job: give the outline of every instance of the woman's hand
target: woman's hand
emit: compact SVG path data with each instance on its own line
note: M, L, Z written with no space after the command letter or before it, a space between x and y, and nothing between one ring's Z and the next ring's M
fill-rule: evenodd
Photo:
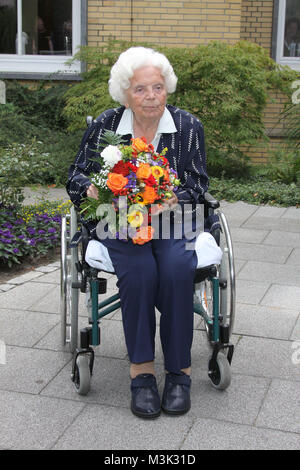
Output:
M163 212L171 209L178 203L178 199L175 193L171 190L170 191L172 195L171 197L164 199L163 204L159 205L152 205L151 210L151 214L154 215L158 215Z
M88 187L87 192L87 196L95 199L98 199L98 189L94 186L96 185L92 184Z

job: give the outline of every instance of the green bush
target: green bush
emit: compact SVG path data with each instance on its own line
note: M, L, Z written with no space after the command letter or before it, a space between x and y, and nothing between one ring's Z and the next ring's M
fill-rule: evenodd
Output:
M178 77L177 92L169 96L168 102L188 111L199 117L205 127L209 173L216 175L241 175L249 172L248 158L241 148L256 144L258 139L266 139L263 118L263 112L270 90L281 91L290 96L291 92L290 85L297 75L288 68L281 68L268 56L268 52L256 44L243 42L230 45L219 42L212 42L207 45L200 45L194 48L175 48L155 47L168 57ZM85 61L88 67L84 75L84 80L69 88L66 94L66 104L64 114L69 123L69 130L84 128L84 119L87 114L98 115L104 110L117 105L109 97L107 84L111 67L121 52L132 44L122 42L112 42L101 48L83 47L76 58Z
M268 180L264 178L252 178L246 181L244 180L213 178L210 179L210 185L209 192L220 200L226 200L230 202L243 201L252 204L265 204L288 207L289 206L300 206L300 187L294 183L288 184Z
M57 129L62 130L67 126L62 111L65 105L65 100L64 96L69 86L68 84L48 81L38 81L36 86L32 86L22 84L16 81L6 80L6 86L7 102L15 105L21 113L25 115L28 121L36 126L48 129Z
M28 115L23 113L17 105L12 103L8 103L0 106L0 119L1 123L0 130L0 164L4 157L4 153L6 153L8 160L10 155L18 159L20 166L22 158L28 159L28 154L26 157L26 150L30 151L30 147L35 139L35 148L34 152L35 156L32 160L33 167L30 166L26 174L26 182L23 184L48 184L65 185L69 166L73 162L81 140L83 131L81 130L70 133L68 133L63 129L53 129L50 117L49 124L45 123L41 124L37 118L35 123ZM19 156L15 154L19 148ZM9 190L6 188L7 198ZM4 169L0 167L0 173ZM18 169L13 169L15 173ZM9 182L13 183L12 178Z
M282 182L287 184L294 183L298 184L300 187L300 148L294 148L288 145L284 145L282 148L276 151L272 154L266 167L267 169L266 173L269 178L274 181Z

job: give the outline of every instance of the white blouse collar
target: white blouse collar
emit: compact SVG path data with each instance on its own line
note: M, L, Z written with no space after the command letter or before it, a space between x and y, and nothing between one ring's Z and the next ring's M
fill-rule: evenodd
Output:
M160 138L161 134L166 133L172 133L177 132L177 130L170 112L166 107L161 118L157 129L156 134L152 142L151 142L156 151ZM131 109L127 107L124 111L117 129L116 133L120 135L126 135L130 134L134 138L133 125L133 113Z

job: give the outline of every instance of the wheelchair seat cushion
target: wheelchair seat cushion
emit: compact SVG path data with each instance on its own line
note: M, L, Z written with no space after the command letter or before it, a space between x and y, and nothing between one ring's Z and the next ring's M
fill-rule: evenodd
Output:
M195 244L195 249L198 261L197 268L201 268L215 264L220 264L222 257L222 252L212 235L206 232L202 232L197 237ZM107 272L114 273L114 268L107 248L99 241L93 239L89 241L86 252L85 257L86 262L92 267Z

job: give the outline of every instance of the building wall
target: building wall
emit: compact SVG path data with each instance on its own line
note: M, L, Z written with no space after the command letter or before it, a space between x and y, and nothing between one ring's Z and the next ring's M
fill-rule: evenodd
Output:
M240 40L242 0L218 0L214 1L192 0L154 0L150 2L135 0L89 0L88 5L88 44L97 46L109 38L113 38L134 41L145 41L154 44L162 44L166 46L194 46L200 43L206 43L212 40L218 40L230 43Z
M257 43L268 50L271 56L273 13L274 0L259 1L253 0L153 0L149 2L138 0L88 0L88 45L98 46L110 39L118 39L135 42L147 42L154 45L158 44L171 47L192 47L198 44L205 44L212 40L217 40L232 43L242 39ZM254 163L261 163L267 161L270 149L276 149L276 145L282 145L283 137L282 124L278 123L280 115L284 105L284 96L273 96L265 109L264 120L267 134L272 138L269 146L263 143L251 148L247 152Z

